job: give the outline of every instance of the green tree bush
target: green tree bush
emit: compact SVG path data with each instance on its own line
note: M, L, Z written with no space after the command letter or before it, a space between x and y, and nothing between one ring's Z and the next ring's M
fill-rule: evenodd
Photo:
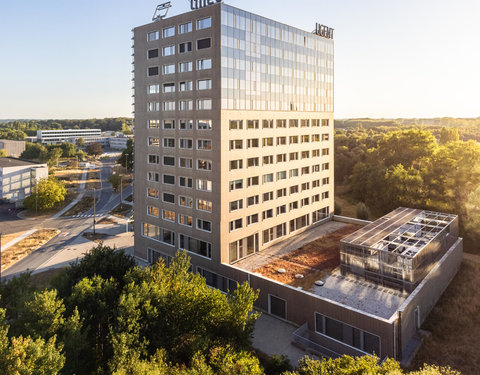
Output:
M35 211L37 207L39 211L43 211L51 209L61 204L65 199L67 192L63 182L59 181L53 177L42 179L33 187L31 195L24 199L24 206L31 211Z

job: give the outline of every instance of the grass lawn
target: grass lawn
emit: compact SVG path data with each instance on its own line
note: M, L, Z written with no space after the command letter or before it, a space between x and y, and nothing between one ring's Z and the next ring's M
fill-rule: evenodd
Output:
M449 366L459 371L464 375L480 374L480 357L479 353L480 343L480 261L477 257L476 261L464 259L458 273L437 304L421 328L432 332L430 336L426 338L412 365L412 369L418 369L423 363L436 364L442 366Z

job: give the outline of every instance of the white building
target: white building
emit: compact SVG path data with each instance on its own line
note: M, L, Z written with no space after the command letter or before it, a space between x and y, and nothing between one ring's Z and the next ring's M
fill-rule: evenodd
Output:
M128 140L132 139L133 141L133 136L125 136L123 137L110 137L109 140L109 147L113 149L115 149L122 150L127 148L127 144Z
M79 138L83 138L86 143L102 142L102 138L101 129L65 129L61 130L41 130L37 131L37 142L44 144L56 144L61 143L68 142L76 144L76 143Z
M0 199L12 202L21 202L28 196L31 194L32 187L41 179L48 177L48 168L47 164L41 164L14 158L9 157L0 158Z

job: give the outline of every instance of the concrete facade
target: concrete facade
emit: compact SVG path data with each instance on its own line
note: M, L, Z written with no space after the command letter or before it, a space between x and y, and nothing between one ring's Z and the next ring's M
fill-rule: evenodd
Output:
M25 198L31 194L32 188L40 179L48 178L48 166L45 164L40 164L13 158L7 157L3 158L0 158L0 199L7 200L12 203L17 202L22 202Z
M7 154L6 156L9 157L20 157L20 156L25 149L25 141L21 141L7 140L0 139L0 150L5 150Z
M96 141L100 142L101 136L101 129L60 129L56 130L37 130L37 142L44 144L56 144L61 143L68 142L76 144L76 142L79 138L83 138L86 143L93 143Z

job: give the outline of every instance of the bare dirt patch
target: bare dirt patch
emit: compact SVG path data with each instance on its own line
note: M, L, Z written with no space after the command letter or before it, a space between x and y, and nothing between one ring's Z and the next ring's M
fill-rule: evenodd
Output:
M120 204L117 206L112 210L110 212L111 215L121 218L123 218L132 210L132 206L131 206L127 204Z
M93 207L93 197L85 196L84 196L77 204L61 216L70 216L80 214L88 210Z
M20 232L13 233L7 234L2 234L1 241L1 245L3 246L7 244L13 240L17 238L26 232L27 231L24 231Z
M101 233L97 233L93 234L92 232L84 232L83 235L85 238L91 241L99 243L99 242L103 241L103 239L108 235Z
M49 241L59 233L61 232L56 229L40 229L20 241L16 244L3 251L1 255L2 257L2 269L6 268L11 265L30 254Z
M307 288L311 287L314 282L322 278L329 273L340 264L340 240L362 227L355 225L348 225L333 232L325 235L320 238L305 245L300 248L285 255L266 265L259 268L254 271L259 273L267 277L289 285ZM298 274L304 275L302 279L298 279L294 276ZM277 269L285 269L286 273L279 273Z
M108 217L105 217L101 218L98 222L98 224L117 224L117 222L113 220Z
M101 187L99 170L97 169L93 169L95 170L89 170L87 173L85 184L85 189L87 190L100 189Z
M83 171L80 169L56 169L54 172L54 176L59 180L64 182L67 189L78 189L81 182L81 179Z

